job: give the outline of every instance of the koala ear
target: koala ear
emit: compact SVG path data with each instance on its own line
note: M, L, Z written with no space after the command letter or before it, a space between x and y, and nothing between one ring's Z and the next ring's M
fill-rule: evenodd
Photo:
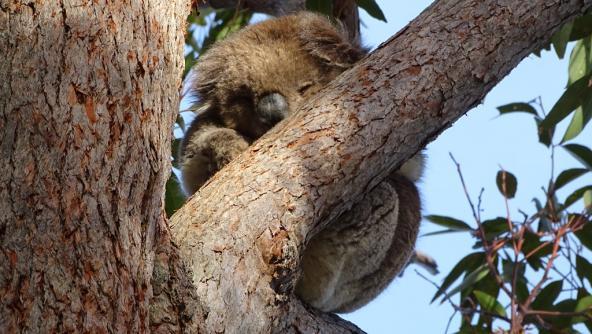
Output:
M314 56L318 58L328 65L337 67L346 68L350 67L364 56L366 52L360 46L352 44L348 41L347 34L344 27L332 23L326 18L317 14L306 12L308 13L299 14L300 18L300 24L299 37L304 49Z

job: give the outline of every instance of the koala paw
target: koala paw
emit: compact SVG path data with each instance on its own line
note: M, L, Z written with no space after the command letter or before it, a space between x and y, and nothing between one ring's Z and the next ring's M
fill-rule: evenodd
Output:
M248 148L249 144L242 136L232 129L225 128L209 127L196 132L189 140L185 149L182 166L184 188L187 193L191 194L198 190L210 177L241 153Z

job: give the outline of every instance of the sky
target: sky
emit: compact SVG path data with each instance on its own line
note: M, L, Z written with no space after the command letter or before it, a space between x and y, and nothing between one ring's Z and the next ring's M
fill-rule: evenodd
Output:
M547 112L562 93L567 81L567 59L561 60L552 52L543 52L541 59L530 55L487 95L482 104L470 111L436 139L427 146L427 167L420 185L424 215L433 214L452 216L474 225L472 215L450 154L460 163L469 194L475 199L483 187L482 217L487 219L505 215L505 203L495 184L495 176L500 167L513 173L518 179L518 190L515 199L509 203L511 214L519 219L518 209L531 213L535 210L531 200L542 195L541 187L547 184L551 174L549 150L537 141L536 130L532 117L525 114L517 114L498 117L497 106L513 102L526 102L540 96ZM418 239L417 248L433 256L438 261L440 274L432 276L417 266L410 266L402 277L398 278L375 300L360 310L343 316L369 333L445 333L446 327L453 310L448 304L429 303L437 288L417 274L416 270L436 283L440 283L453 266L465 255L469 253L474 242L465 234L448 234L441 236L430 236ZM387 24L370 17L361 10L362 30L362 39L365 45L373 48L393 35L433 2L420 0L405 2L377 0L387 19ZM555 151L555 171L582 166L561 149ZM590 145L592 132L589 128L572 142ZM440 230L433 224L423 221L420 234ZM457 315L450 325L449 333L455 333L459 324ZM568 195L576 187L570 187L559 193L560 197ZM586 180L588 185L592 181L589 176Z

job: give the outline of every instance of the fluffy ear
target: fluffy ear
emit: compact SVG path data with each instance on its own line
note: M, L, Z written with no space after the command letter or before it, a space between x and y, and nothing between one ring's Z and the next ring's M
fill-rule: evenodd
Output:
M299 14L300 22L299 38L304 48L312 55L318 58L328 65L344 68L348 68L363 57L366 51L358 45L354 45L348 41L347 34L344 27L332 24L328 19L320 15L311 13Z

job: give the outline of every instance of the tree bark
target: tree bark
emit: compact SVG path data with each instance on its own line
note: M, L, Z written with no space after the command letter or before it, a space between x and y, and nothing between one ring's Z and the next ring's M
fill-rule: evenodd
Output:
M172 218L173 237L192 270L198 298L209 308L205 325L207 332L229 331L239 333L280 332L308 332L312 325L300 326L296 319L313 317L299 312L308 312L291 293L297 278L299 257L307 241L335 217L349 208L397 167L484 98L486 93L526 56L543 44L560 25L591 7L592 0L566 1L551 0L511 1L456 0L436 2L400 32L339 78L290 118L283 122L215 176ZM315 328L322 332L357 330L337 327L330 319L317 317Z
M0 333L22 332L41 333L58 332L135 333L148 331L156 231L167 229L162 207L164 186L170 172L171 129L178 111L178 93L181 83L185 26L189 5L187 1L148 0L127 2L105 2L0 0L0 215Z
M311 310L292 295L301 252L307 240L334 217L348 208L390 172L474 105L525 56L548 39L561 23L591 7L592 0L483 1L463 0L437 2L383 46L345 74L301 110L219 173L173 218L175 245L170 243L162 205L164 185L169 174L171 128L177 112L182 62L183 36L189 1L146 0L129 2L100 2L0 0L0 243L0 332L227 332L231 333L300 332L360 332L356 327L334 316ZM183 263L193 272L189 277Z

